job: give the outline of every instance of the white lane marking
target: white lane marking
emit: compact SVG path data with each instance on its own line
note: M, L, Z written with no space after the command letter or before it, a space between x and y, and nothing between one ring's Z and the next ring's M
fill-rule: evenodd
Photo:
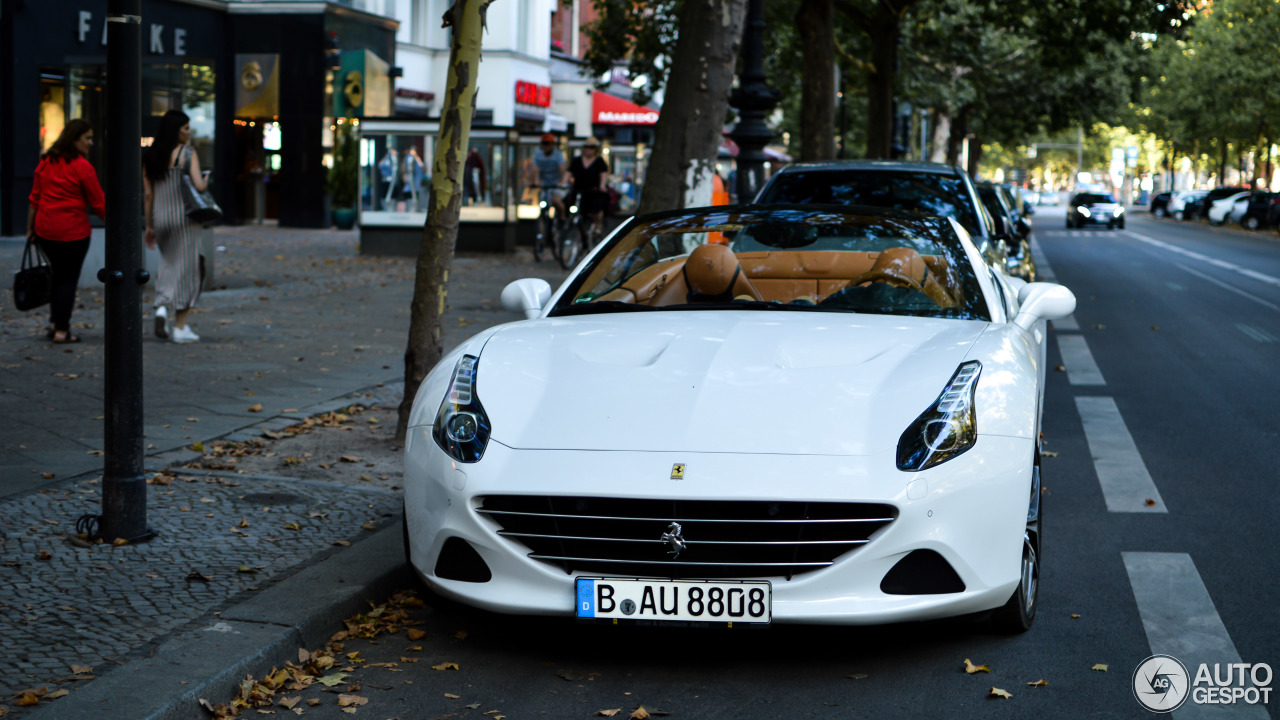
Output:
M1280 311L1280 306L1258 297L1250 293L1179 263L1175 263L1175 266L1189 273L1221 287L1229 291L1247 298L1274 310Z
M1240 656L1190 556L1183 553L1122 552L1122 556L1152 654L1168 654L1180 660L1194 679L1200 664L1207 663L1211 669L1214 663L1224 664L1241 662ZM1172 714L1179 720L1197 720L1201 718L1240 718L1266 720L1268 713L1264 706L1239 703L1228 705L1199 705L1191 698Z
M1037 240L1033 236L1030 241L1030 246L1036 270L1037 276L1048 282L1056 282L1056 276L1051 267L1047 258Z
M1168 513L1167 509L1123 420L1113 397L1087 396L1075 398L1100 484L1109 512Z
M1172 282L1166 282L1165 284L1171 289L1177 291L1181 291L1186 290L1184 286L1180 284Z
M1266 343L1276 342L1276 338L1264 330L1244 323L1237 323L1236 326L1240 331L1252 339L1259 342Z
M1104 379L1089 349L1084 337L1077 335L1062 335L1057 337L1058 344L1068 376L1069 383L1074 386L1100 386L1106 384Z
M1079 331L1079 326L1073 314L1071 314L1060 319L1051 321L1055 330L1058 331Z
M1184 248L1160 241L1132 231L1124 231L1130 236L1138 240L1187 257L1225 269L1233 271L1255 280L1280 287L1280 279L1270 275L1244 268L1217 258L1213 258Z

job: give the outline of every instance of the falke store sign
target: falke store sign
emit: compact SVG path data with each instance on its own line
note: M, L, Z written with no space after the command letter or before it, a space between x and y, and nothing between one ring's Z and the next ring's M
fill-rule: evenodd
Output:
M526 104L544 108L551 107L552 88L525 81L517 81L515 91L517 103Z
M149 33L144 31L144 38L149 38L149 53L158 55L171 54L177 56L183 56L187 54L186 46L187 32L185 28L172 28L168 34L164 24L152 23L149 27ZM89 37L94 23L93 13L82 10L78 12L76 29L79 43L85 43ZM107 21L105 15L101 19L101 28L100 45L105 46L107 42ZM171 42L166 44L166 38Z

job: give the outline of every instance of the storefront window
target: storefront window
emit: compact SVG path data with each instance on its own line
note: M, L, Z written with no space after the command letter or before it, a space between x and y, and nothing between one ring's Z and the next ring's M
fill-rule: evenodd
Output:
M433 123L425 132L398 128L393 131L383 131L367 121L361 123L361 222L365 224L420 225L424 223L428 205L437 136ZM502 135L482 130L473 132L461 162L463 201L459 216L462 221L505 222L508 218L504 202L514 205L518 184L507 181L509 148Z

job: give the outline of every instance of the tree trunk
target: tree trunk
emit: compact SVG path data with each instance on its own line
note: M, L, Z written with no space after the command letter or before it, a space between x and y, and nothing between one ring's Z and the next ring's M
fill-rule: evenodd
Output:
M965 168L971 178L976 180L979 176L978 170L983 151L981 140L975 136L970 140L967 167Z
M951 124L951 130L947 141L946 160L947 164L956 165L960 162L960 155L964 140L968 133L968 118L970 111L970 106L966 105L960 111Z
M439 136L435 152L427 219L417 261L408 340L405 356L405 384L403 398L399 407L396 437L399 442L405 439L413 401L424 378L443 354L440 326L446 303L448 277L456 245L462 196L462 159L467 146L476 103L476 88L486 10L493 0L456 0L444 16L444 26L453 27L447 87L439 125Z
M710 204L715 160L722 141L729 96L743 36L746 0L704 0L684 3L679 21L679 35L673 55L663 108L655 128L654 149L650 158L638 214Z
M932 148L930 158L931 162L947 162L948 156L951 127L951 116L939 108L935 108L933 114L935 124L933 129Z
M878 3L875 12L870 16L868 33L872 44L871 57L872 70L868 77L867 157L872 158L892 158L894 120L894 78L897 67L900 29L900 15L884 1Z
M834 125L835 107L834 66L835 47L834 32L834 0L802 0L794 21L802 44L802 111L800 115L800 161L819 161L835 158Z

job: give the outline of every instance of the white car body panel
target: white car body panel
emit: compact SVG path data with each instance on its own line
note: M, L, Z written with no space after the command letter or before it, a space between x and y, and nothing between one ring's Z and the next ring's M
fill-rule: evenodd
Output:
M1218 200L1213 203L1208 212L1208 218L1211 223L1216 224L1222 224L1228 220L1228 216L1233 214L1236 205L1242 200L1244 207L1241 207L1239 215L1243 216L1244 211L1248 201L1249 192L1242 192ZM1234 219L1238 220L1238 216Z
M1176 192L1170 199L1167 208L1168 213L1171 215L1176 212L1185 210L1186 204L1195 200L1208 194L1208 190L1190 190Z

